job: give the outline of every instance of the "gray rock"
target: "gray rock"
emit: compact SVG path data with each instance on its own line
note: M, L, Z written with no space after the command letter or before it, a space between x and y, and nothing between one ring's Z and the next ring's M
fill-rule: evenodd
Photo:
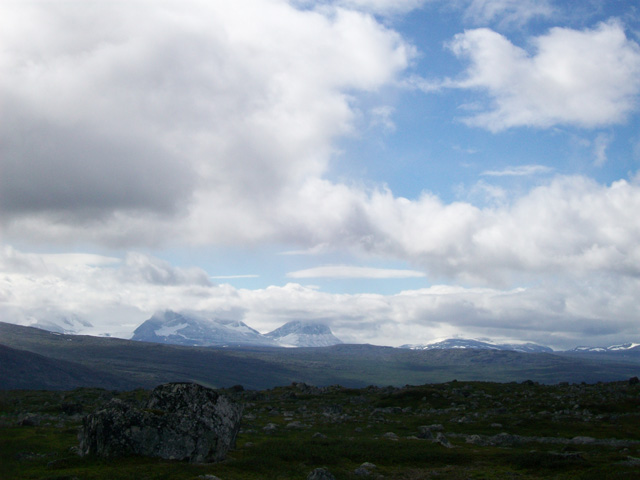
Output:
M523 443L524 439L518 435L514 435L504 432L491 437L490 444L494 446L505 447L511 447L519 445Z
M38 426L40 425L42 421L42 417L39 416L39 415L28 413L17 423L22 426Z
M468 435L466 438L466 443L473 444L473 445L486 446L490 445L490 441L487 440L486 437L480 435L474 434L472 435Z
M369 476L371 475L371 471L368 469L361 467L359 467L355 469L353 473L358 476Z
M447 448L453 448L453 446L447 438L442 432L438 432L434 440L433 439L434 443L437 443Z
M431 440L435 440L437 433L444 431L444 427L440 424L433 424L435 425L421 426L418 427L418 438L423 439Z
M131 454L189 461L195 463L215 462L224 459L228 450L234 446L242 414L242 406L213 390L191 383L174 383L158 386L152 393L144 409L135 408L117 399L110 401L106 407L87 416L83 420L79 450L81 455L92 455L111 457Z
M327 469L323 468L316 468L307 476L307 480L335 480L335 478Z
M276 424L272 423L268 423L264 428L263 426L263 431L268 434L275 432L278 428L278 427Z
M627 456L627 460L618 463L629 466L640 467L640 458L633 457L629 456Z
M368 462L362 463L359 467L354 470L354 474L358 476L370 476L376 468L375 464Z
M307 428L307 425L305 425L299 421L295 421L288 423L286 426L286 428L291 429L302 429Z
M595 438L584 436L576 436L571 439L571 443L573 444L582 445L592 444L596 442Z

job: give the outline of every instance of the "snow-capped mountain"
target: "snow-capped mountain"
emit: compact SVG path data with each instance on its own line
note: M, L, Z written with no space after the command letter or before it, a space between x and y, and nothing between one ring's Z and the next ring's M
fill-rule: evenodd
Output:
M411 344L403 345L399 348L406 348L416 350L449 349L471 349L494 350L505 350L529 353L549 353L553 351L551 348L531 343L517 344L495 344L483 341L468 339L448 339L428 344Z
M49 312L33 312L17 322L19 325L33 327L57 333L68 334L76 334L83 333L92 328L93 326L90 322L73 313Z
M343 342L335 337L328 326L324 324L316 322L290 321L281 327L265 335L282 346L305 347L319 347L335 345Z
M632 343L624 343L626 344L615 345L604 347L580 346L568 351L570 352L589 353L599 353L622 352L640 352L640 344Z
M278 345L270 339L264 336L241 321L212 318L198 313L179 313L168 310L163 312L158 312L139 326L134 332L132 340L193 346L255 345L268 346Z
M177 312L169 310L154 314L150 319L142 323L134 332L132 340L193 346L236 346L309 347L328 346L342 343L338 338L334 336L328 326L320 323L296 321L290 322L271 332L264 335L250 327L241 321L220 319L203 313L189 312Z

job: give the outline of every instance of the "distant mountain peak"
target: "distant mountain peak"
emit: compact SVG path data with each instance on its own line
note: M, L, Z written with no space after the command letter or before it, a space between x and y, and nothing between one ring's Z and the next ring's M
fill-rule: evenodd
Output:
M326 324L319 322L294 320L289 322L275 330L266 334L265 336L275 341L282 346L307 347L316 347L336 345L343 342L335 337L330 329Z
M292 321L273 331L264 335L250 327L240 320L217 318L212 314L208 314L201 312L178 312L170 310L164 310L156 313L135 330L132 340L194 346L229 346L234 345L304 347L312 347L329 346L342 343L331 331L327 325L320 322Z
M93 327L91 323L85 319L74 313L57 312L37 311L27 316L24 320L19 323L25 326L29 326L53 332L67 334L78 334Z
M172 344L195 346L255 345L274 346L273 342L241 321L233 319L221 319L214 316L198 312L177 312L169 310L154 313L151 318L142 323L134 332L132 340Z

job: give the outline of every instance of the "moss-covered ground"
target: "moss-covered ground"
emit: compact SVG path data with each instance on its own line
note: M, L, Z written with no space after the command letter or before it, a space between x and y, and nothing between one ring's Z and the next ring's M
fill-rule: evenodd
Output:
M533 382L513 383L455 382L418 386L351 389L336 386L320 388L299 384L262 391L227 390L246 406L237 445L224 462L204 465L137 457L106 459L77 456L78 432L83 417L115 396L129 402L142 403L150 392L143 390L117 392L98 389L80 389L64 392L42 391L0 391L0 479L82 480L87 479L252 479L305 479L314 468L325 467L338 479L376 478L395 479L629 479L640 478L640 385L627 383L541 385ZM422 426L435 426L431 430L443 433L450 445L424 438ZM497 442L496 438L511 438L517 441ZM375 465L360 469L365 461Z

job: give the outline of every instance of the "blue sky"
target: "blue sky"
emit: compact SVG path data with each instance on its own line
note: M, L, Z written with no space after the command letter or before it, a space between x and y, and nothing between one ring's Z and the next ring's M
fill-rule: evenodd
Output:
M176 2L102 2L0 1L0 242L0 313L4 320L27 325L66 322L70 331L126 336L157 309L192 309L241 320L264 332L293 319L323 320L345 341L397 345L457 336L546 343L554 348L639 341L637 292L640 287L640 133L638 112L640 88L640 11L631 1L423 0L247 0L220 2L190 1Z

